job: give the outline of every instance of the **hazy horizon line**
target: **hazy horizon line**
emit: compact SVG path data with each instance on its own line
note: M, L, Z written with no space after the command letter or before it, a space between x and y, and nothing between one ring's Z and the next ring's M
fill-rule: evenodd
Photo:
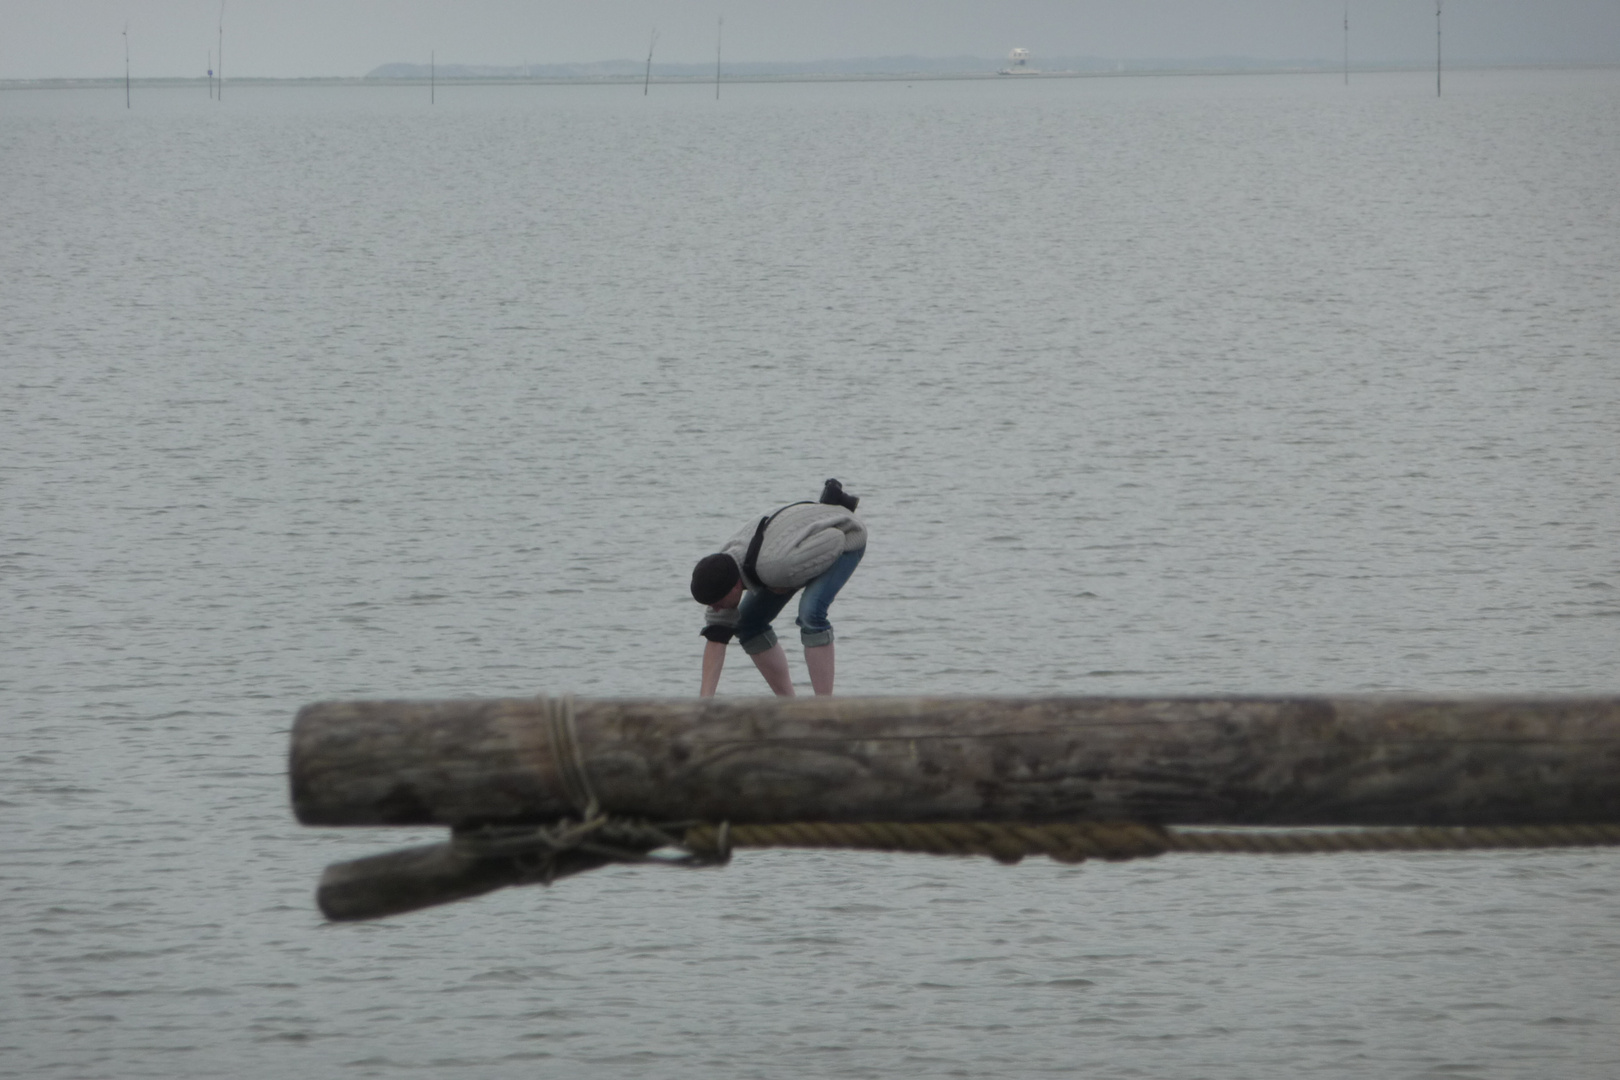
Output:
M603 81L647 77L646 60L612 59L588 62L500 65L451 62L445 63L388 62L360 75L279 76L275 75L227 76L227 82L306 82L425 81L431 78L494 82L526 79L552 81ZM955 77L994 76L1007 67L1008 59L964 54L940 57L909 55L834 58L812 61L738 61L721 63L723 77L770 79L862 77ZM1140 75L1185 72L1224 73L1275 73L1337 71L1345 67L1342 57L1273 59L1236 55L1215 55L1195 58L1069 56L1038 57L1026 75ZM1559 61L1525 56L1448 57L1447 68L1603 68L1619 66L1616 61ZM651 67L651 78L678 81L715 78L714 63L654 62ZM44 76L29 78L0 78L0 86L123 82L126 75L114 73L100 76ZM1426 70L1434 65L1415 58L1351 60L1351 71ZM134 82L202 82L208 75L132 75Z

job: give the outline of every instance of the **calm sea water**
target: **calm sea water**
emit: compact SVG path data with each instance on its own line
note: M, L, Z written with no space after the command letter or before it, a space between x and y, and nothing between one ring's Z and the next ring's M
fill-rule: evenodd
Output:
M752 515L843 478L873 530L869 555L836 608L843 693L1354 691L1620 691L1620 71L1456 73L1439 101L1425 75L1296 76L725 87L561 87L381 89L231 86L222 105L189 91L0 92L0 860L0 1075L39 1077L1111 1077L1612 1076L1620 1074L1620 857L1603 851L1281 859L1192 857L1082 868L799 853L744 854L722 872L614 870L371 925L324 927L310 899L321 866L434 835L300 830L287 811L283 755L294 710L331 697L695 693L700 620L684 589L689 565ZM722 692L763 689L736 654Z

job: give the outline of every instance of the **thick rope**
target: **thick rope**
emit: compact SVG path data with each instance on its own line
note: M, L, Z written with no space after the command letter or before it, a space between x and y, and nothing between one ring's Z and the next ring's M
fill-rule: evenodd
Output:
M575 702L572 694L559 697L541 697L543 715L554 762L565 794L573 805L587 820L597 816L598 802L586 770L580 747L574 718Z
M1018 824L962 823L792 823L771 825L730 825L728 848L832 848L958 855L984 855L1012 864L1029 855L1045 855L1064 863L1077 863L1089 858L1121 860L1174 852L1263 854L1462 850L1620 845L1620 824L1495 827L1427 827L1364 829L1170 829L1135 823ZM696 854L719 853L715 826L701 825L686 830L684 847Z
M1327 830L1268 830L1249 832L1214 830L1173 830L1173 850L1189 852L1290 853L1319 853L1551 848L1620 845L1620 825L1571 825L1474 827L1427 827Z
M567 856L586 856L600 861L697 867L725 864L734 848L813 848L988 856L1008 865L1035 854L1073 865L1092 858L1116 861L1156 856L1170 852L1271 854L1459 850L1620 845L1620 825L1427 828L1255 830L1251 829L1170 829L1138 823L795 823L733 826L690 823L653 824L594 812L578 820L566 819L549 826L488 826L454 831L452 845L474 859L510 859L522 870L521 881L551 883L562 870ZM657 849L683 849L684 855L655 856Z
M507 860L520 872L518 882L550 884L560 875L579 872L579 855L595 861L590 867L612 863L650 864L691 867L721 865L729 861L728 827L724 825L709 837L719 843L702 853L687 848L680 837L685 826L661 827L633 820L599 814L579 821L565 819L551 826L486 826L452 831L451 848L473 860ZM660 849L685 849L685 855L653 855Z

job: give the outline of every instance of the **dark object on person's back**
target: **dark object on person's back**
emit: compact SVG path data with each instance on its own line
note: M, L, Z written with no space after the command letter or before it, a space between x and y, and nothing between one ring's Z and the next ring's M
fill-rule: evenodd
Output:
M819 499L819 503L840 506L849 511L854 512L858 506L859 498L846 493L837 479L830 478L825 481L823 490Z

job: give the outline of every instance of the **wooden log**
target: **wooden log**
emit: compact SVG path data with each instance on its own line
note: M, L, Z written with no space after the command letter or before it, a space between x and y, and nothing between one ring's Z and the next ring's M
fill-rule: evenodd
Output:
M294 725L289 775L298 820L313 825L541 823L576 814L583 781L608 813L657 821L703 820L738 824L801 821L1136 821L1169 825L1522 825L1620 822L1620 698L1408 698L1324 697L1025 698L895 698L578 700L565 736L544 699L337 702L303 708Z
M332 921L352 921L384 917L470 898L533 879L521 860L508 857L484 857L469 853L451 842L410 848L328 866L317 889L317 904L324 915ZM552 877L559 878L609 865L612 859L587 852L561 852Z
M316 891L317 904L324 916L336 922L383 917L477 896L524 881L524 874L517 861L507 858L475 858L448 843L406 849L328 866Z
M667 865L720 865L729 860L729 845L716 835L701 856L695 853L657 857L649 853L683 843L684 829L671 833L629 821L598 816L585 822L571 821L559 826L459 830L449 843L423 846L327 866L317 891L318 906L330 920L345 921L383 917L469 898L512 885L542 883L616 863L652 862Z

